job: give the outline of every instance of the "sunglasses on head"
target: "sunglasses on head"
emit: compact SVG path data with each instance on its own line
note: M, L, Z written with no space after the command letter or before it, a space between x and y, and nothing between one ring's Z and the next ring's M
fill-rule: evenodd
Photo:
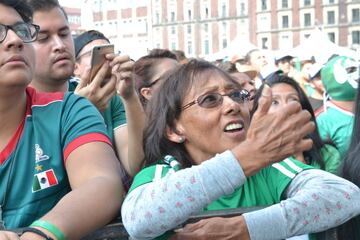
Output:
M248 91L244 89L240 90L234 90L226 94L214 93L207 93L200 96L196 99L188 103L182 107L182 110L184 110L194 105L194 104L198 104L200 107L207 108L213 108L218 106L222 104L224 96L227 96L237 103L244 103L248 101L250 95Z

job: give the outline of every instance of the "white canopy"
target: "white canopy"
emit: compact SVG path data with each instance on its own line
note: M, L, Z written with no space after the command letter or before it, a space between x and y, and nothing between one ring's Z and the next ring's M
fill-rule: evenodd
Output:
M208 61L214 61L220 59L227 59L231 60L232 57L237 54L237 55L241 55L245 56L247 52L258 47L250 43L246 36L237 36L233 41L229 43L227 47L217 52L204 57Z
M329 40L326 33L317 28L313 32L308 38L299 45L292 50L292 55L299 57L301 59L309 59L313 56L318 63L325 63L334 54L351 57L357 60L359 58L358 54L354 51L348 48L339 46Z

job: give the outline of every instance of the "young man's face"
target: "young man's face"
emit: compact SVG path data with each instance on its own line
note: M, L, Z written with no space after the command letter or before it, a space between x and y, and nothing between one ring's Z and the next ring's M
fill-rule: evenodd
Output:
M18 87L25 88L30 83L34 66L34 51L32 43L24 43L22 39L13 31L15 30L8 29L6 35L3 35L4 39L0 43L0 91L5 94L13 94L7 87ZM0 24L7 26L13 26L16 24L23 24L24 21L15 9L7 6L0 3Z
M36 66L34 80L43 82L41 84L57 85L66 82L73 73L75 61L74 52L74 46L68 22L66 19L64 14L60 8L56 7L48 11L38 11L34 12L33 19L34 23L40 26L40 30L38 40L34 44L36 55Z

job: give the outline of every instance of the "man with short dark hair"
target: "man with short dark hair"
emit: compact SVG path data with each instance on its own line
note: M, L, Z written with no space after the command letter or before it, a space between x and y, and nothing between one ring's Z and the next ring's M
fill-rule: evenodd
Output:
M132 176L139 171L143 156L142 143L142 132L145 118L141 104L136 94L132 79L132 71L133 63L128 56L122 55L108 54L106 57L107 61L102 66L93 79L90 79L90 65L86 66L79 82L75 90L73 83L69 85L69 80L74 73L75 65L75 60L74 43L71 35L68 21L64 12L56 0L29 0L30 3L34 10L33 17L33 21L40 26L40 30L38 39L34 44L36 52L36 65L34 77L31 85L40 91L48 92L67 91L73 91L77 94L85 97L95 105L103 115L108 130L108 134L113 143L115 149L122 164L130 176ZM121 127L118 120L119 117L124 111L121 103L120 96L125 107L128 124ZM105 75L101 72L106 72L111 67L112 77L103 85Z
M0 1L0 162L0 239L14 240L19 238L17 234L2 230L7 229L24 228L20 239L29 240L52 239L79 239L111 221L119 212L124 190L121 183L119 164L107 135L103 120L97 109L85 99L69 92L41 93L28 86L32 79L35 62L35 54L32 42L35 41L40 28L30 22L31 11L25 0L13 0L11 1Z

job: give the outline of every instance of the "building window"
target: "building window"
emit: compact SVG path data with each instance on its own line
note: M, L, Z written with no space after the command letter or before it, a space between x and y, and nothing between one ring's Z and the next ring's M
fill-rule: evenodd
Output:
M327 14L327 21L329 25L331 24L335 24L335 12L333 11L328 11Z
M191 25L187 25L187 33L190 34L191 34L192 30L192 29Z
M310 37L310 34L305 34L304 37L306 39Z
M304 26L306 27L311 26L311 14L309 13L305 13L304 16Z
M222 22L222 32L223 36L226 36L227 28L227 23L226 22Z
M204 43L204 52L206 55L209 54L209 40L205 40Z
M173 25L171 28L171 34L175 35L176 33L175 27Z
M222 42L222 48L226 48L227 46L227 39L223 39Z
M310 6L311 4L311 0L304 0L304 6Z
M204 30L207 34L208 32L208 24L206 22L204 25Z
M188 10L188 19L191 20L192 18L192 14L191 10Z
M188 41L188 54L192 54L192 42L190 41Z
M261 0L261 10L263 11L267 10L267 0Z
M282 16L282 28L288 28L289 26L289 19L287 15L286 16Z
M328 0L329 5L330 4L335 3L335 1L333 0Z
M282 0L282 8L288 8L288 0Z
M353 31L352 34L352 44L360 44L360 31Z
M352 22L359 22L360 20L360 9L358 8L356 9L352 9Z
M262 49L268 49L267 42L268 42L268 38L265 37L261 39L262 45L261 43Z
M335 33L333 32L329 32L328 35L329 40L334 43L335 43Z
M176 43L174 42L171 43L171 48L172 50L176 50Z
M227 16L227 12L226 5L224 2L222 5L222 17L226 17Z
M155 15L156 17L156 24L159 24L160 22L160 16L158 12L157 11Z
M208 18L209 16L209 10L207 6L205 9L205 18Z
M240 4L240 15L242 16L246 15L245 12L245 4L246 3L242 2Z
M175 22L175 12L171 12L171 22Z

